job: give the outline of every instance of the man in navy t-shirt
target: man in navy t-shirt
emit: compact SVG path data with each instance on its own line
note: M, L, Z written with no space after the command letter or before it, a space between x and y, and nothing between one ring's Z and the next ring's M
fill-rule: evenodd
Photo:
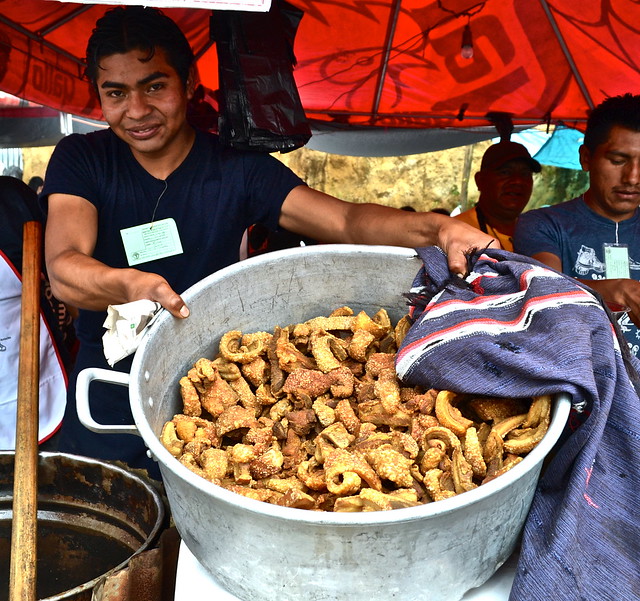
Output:
M133 6L110 9L97 23L87 46L86 74L98 96L109 130L65 138L54 151L46 173L43 198L48 204L45 253L52 286L57 297L80 310L77 368L106 365L100 343L107 306L145 299L156 301L177 318L187 318L190 312L179 293L209 274L236 261L243 233L252 223L261 223L272 229L281 228L321 242L399 245L411 248L438 244L446 253L453 272L466 272L465 251L494 243L492 236L436 213L411 213L378 205L349 203L312 189L281 163L269 155L221 148L216 135L196 131L187 121L187 104L194 96L197 78L192 50L176 24L156 9ZM134 436L95 435L78 423L73 390L70 386L70 404L63 425L61 450L108 459L123 459L133 466L155 467L146 461L144 444ZM93 417L106 423L131 423L127 393L114 386L102 389L99 384L92 386L92 400L100 407ZM122 360L114 368L128 372L128 361Z

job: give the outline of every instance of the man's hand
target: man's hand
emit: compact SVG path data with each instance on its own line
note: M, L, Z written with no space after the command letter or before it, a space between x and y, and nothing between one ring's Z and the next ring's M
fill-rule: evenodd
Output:
M148 299L159 303L175 317L180 318L185 318L189 316L189 310L183 299L173 290L165 279L157 274L144 272L136 270L126 270L130 272L127 282L127 292L128 302L141 299Z
M605 279L603 280L579 280L583 283L599 293L606 302L613 303L628 308L628 314L633 323L640 328L640 282L632 279Z
M436 245L444 251L448 258L449 270L464 277L467 271L467 261L465 253L475 249L481 250L489 246L497 249L501 248L498 240L469 225L446 216L435 213L429 213L430 218L441 221L438 227Z

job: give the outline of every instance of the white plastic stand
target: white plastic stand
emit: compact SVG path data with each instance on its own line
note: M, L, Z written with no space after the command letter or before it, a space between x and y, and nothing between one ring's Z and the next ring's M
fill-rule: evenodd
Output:
M191 601L195 598L214 601L242 601L237 597L231 594L219 584L215 580L202 566L189 550L183 540L180 545L177 568L176 587L174 601ZM461 601L508 601L509 594L515 574L515 569L517 561L517 554L515 554L483 585L467 592Z

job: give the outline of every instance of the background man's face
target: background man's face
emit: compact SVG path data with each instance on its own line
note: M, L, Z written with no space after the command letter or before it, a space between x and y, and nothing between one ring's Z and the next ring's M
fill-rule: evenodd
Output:
M590 173L590 187L585 196L585 200L592 210L614 221L630 218L640 204L640 133L618 126L613 126L605 142L597 147L592 154L584 145L580 149L580 157L582 168Z
M491 212L495 217L504 220L516 220L530 199L533 187L533 173L527 162L520 159L515 159L504 164L496 169L481 171L476 174L476 181L480 194L480 199L487 212Z

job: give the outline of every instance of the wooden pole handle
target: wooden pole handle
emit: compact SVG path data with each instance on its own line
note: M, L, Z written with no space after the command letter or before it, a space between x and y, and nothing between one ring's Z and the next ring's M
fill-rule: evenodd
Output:
M37 489L39 403L40 287L42 256L42 226L37 220L24 223L23 234L22 295L17 406L15 463L14 472L13 507L9 601L36 601Z

